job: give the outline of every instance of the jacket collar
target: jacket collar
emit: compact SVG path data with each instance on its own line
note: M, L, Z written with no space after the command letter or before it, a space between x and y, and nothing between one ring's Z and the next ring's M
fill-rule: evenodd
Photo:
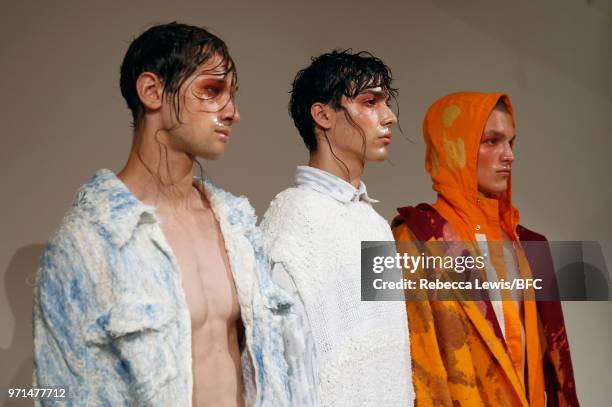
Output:
M111 170L101 169L95 173L89 181L79 189L73 201L72 205L84 211L92 222L98 224L112 243L119 247L123 246L133 235L138 225L146 223L159 223L155 207L141 202ZM225 233L249 235L255 228L257 218L247 198L242 196L237 197L217 187L208 180L203 180L197 177L193 180L205 192L216 218L222 226L222 231L226 240L230 238Z
M157 221L154 207L146 204L137 199L114 173L107 169L101 169L95 173L89 181L79 189L73 201L72 206L83 210L92 222L99 225L103 230L107 237L114 245L121 247L131 238L138 225L142 223L153 223Z

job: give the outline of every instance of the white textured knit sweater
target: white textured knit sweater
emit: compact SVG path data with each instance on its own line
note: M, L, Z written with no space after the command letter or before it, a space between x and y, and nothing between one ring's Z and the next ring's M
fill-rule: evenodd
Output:
M360 280L360 244L361 240L380 241L394 240L389 226L366 201L341 201L307 186L299 185L282 192L274 199L261 224L263 234L272 262L281 264L291 277L304 306L305 314L315 345L315 369L318 375L319 402L324 406L411 406L414 398L411 376L408 335L405 307L404 302L371 302L361 301Z

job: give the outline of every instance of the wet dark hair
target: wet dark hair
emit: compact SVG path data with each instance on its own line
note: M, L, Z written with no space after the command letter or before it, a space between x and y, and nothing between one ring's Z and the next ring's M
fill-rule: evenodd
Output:
M232 87L236 86L237 79L235 65L224 42L216 36L203 28L172 22L168 24L152 26L131 42L120 68L120 84L121 92L132 114L134 128L138 127L140 121L144 113L144 107L138 95L136 88L136 81L143 72L150 72L156 74L164 84L163 92L172 98L172 105L177 118L180 122L180 101L178 97L178 91L188 77L194 73L201 65L216 55L220 56L220 65L211 68L211 72L222 66L224 75L234 73Z
M335 110L344 110L348 120L354 124L341 103L342 96L352 99L365 90L371 88L379 87L392 98L396 98L398 91L391 86L392 76L390 68L370 53L365 51L354 53L350 49L345 50L336 50L313 58L310 66L298 72L292 84L291 96L289 104L289 112L306 146L311 153L317 150L317 143L315 135L315 128L316 124L311 114L311 108L314 103L321 103L328 104Z

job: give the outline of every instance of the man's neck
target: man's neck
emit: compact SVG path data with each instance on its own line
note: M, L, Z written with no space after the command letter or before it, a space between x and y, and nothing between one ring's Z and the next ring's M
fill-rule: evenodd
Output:
M206 200L193 185L193 167L195 159L188 154L174 150L160 140L165 139L159 135L162 131L150 133L145 130L135 133L128 161L124 167L117 175L137 198L143 202L156 207L160 211L192 210L208 206Z
M364 165L360 162L356 163L348 159L334 157L329 150L329 146L322 147L321 145L316 152L311 153L308 165L315 168L328 172L344 180L359 189L359 187L364 170Z

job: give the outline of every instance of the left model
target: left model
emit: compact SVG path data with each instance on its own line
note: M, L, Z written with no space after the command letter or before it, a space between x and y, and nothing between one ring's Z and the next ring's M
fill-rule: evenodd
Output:
M58 386L67 388L71 404L79 406L120 405L198 406L289 405L288 377L281 334L284 316L290 317L291 299L272 284L253 209L246 198L234 196L193 175L196 157L213 160L223 156L234 124L240 119L234 100L237 79L235 66L224 41L202 28L172 23L151 27L131 43L121 66L120 88L134 119L133 142L127 165L116 175L109 170L99 170L77 193L73 203L42 256L34 296L34 386L41 387Z

